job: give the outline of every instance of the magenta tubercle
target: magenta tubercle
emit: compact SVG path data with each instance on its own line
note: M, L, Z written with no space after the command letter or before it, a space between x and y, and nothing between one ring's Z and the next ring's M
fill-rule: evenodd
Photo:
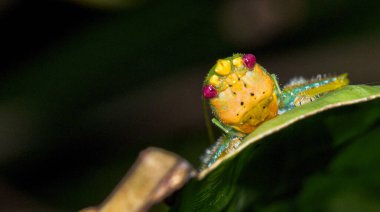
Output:
M211 85L207 85L203 87L203 96L208 99L213 98L217 95L217 90Z
M250 69L253 68L256 62L256 57L252 54L245 54L243 57L243 61L246 67Z

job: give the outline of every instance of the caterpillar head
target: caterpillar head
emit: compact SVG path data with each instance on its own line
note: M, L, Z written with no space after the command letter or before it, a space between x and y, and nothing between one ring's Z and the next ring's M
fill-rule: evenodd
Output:
M266 70L257 63L254 55L250 54L234 54L233 56L218 60L216 64L210 70L204 82L203 91L204 98L208 99L213 113L223 124L230 126L239 131L245 133L252 132L260 123L277 115L278 108L277 99L274 88L275 84L273 80Z

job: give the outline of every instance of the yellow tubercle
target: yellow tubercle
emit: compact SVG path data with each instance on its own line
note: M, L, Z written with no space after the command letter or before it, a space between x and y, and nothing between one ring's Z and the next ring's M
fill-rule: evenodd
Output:
M209 81L210 84L214 86L219 86L220 85L220 81L218 76L216 75L212 75Z
M233 73L234 74L231 74L226 77L226 81L229 85L233 85L234 84L238 81L238 77L237 74Z
M241 57L240 57L233 59L233 61L232 62L235 67L239 68L244 67L244 65L243 61Z
M217 62L215 69L215 71L216 73L224 76L224 75L228 75L231 71L231 62L229 60L223 59L219 59Z

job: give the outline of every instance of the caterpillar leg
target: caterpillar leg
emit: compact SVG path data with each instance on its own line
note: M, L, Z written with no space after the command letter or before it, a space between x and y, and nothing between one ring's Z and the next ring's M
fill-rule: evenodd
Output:
M313 101L320 97L320 95L316 95L312 96L303 94L301 95L300 95L295 99L294 104L295 107L301 106L308 103Z
M275 74L272 74L270 75L274 82L276 97L277 95L278 105L282 106L280 105L283 105L282 98L281 99L282 93L282 92L278 82L277 77Z
M244 135L232 134L228 134L230 135L224 135L220 137L214 145L212 145L209 149L208 148L204 154L201 158L202 165L201 168L202 169L209 167L219 159L222 158L228 154L231 153L237 149L241 143L241 142L244 137Z

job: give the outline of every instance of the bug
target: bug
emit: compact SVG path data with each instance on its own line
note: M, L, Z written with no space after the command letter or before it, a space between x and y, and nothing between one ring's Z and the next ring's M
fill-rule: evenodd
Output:
M316 100L325 93L332 91L347 85L349 81L346 74L335 76L325 76L319 75L313 79L307 80L303 78L296 78L282 88L279 86L276 75L271 74L256 62L256 57L252 54L235 54L230 57L219 59L206 76L203 86L203 99L209 103L212 113L215 117L211 121L225 133L210 149L208 149L202 159L204 166L210 166L217 160L237 148L247 134L253 131L262 123L295 108Z

